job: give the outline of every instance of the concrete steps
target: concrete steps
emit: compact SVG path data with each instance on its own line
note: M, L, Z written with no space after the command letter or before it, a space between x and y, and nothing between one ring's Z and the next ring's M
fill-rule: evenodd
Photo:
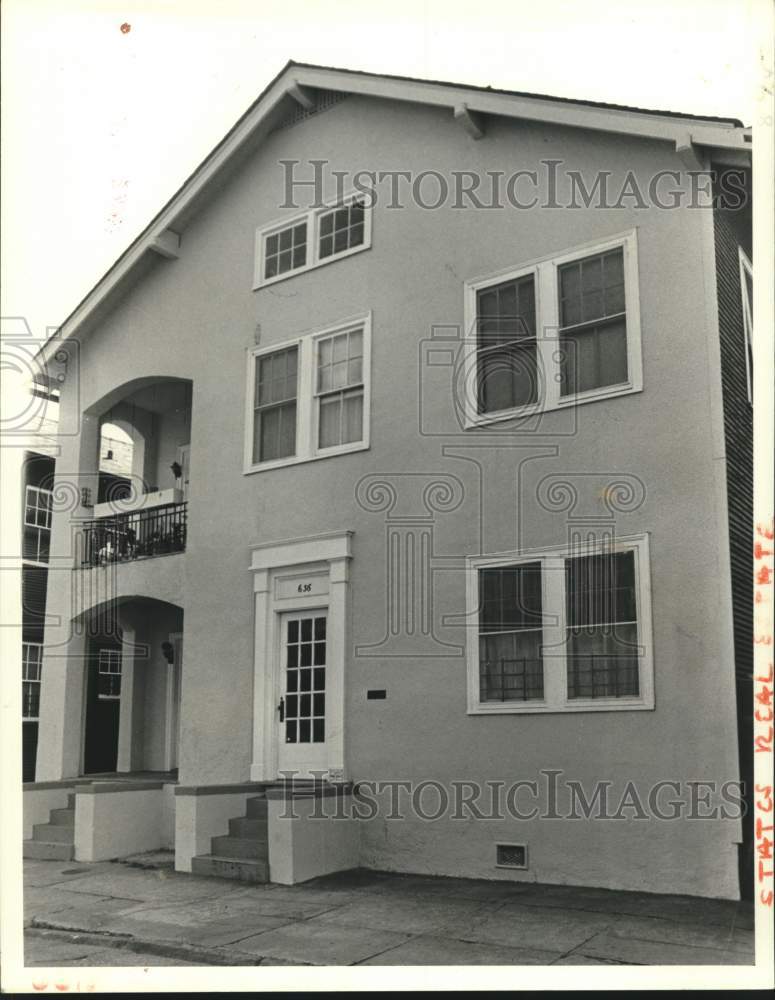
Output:
M31 840L27 840L23 842L23 857L28 859L47 860L56 860L69 861L74 859L74 844L69 844L53 842L47 842Z
M41 860L72 860L74 856L74 835L75 795L71 793L68 797L68 807L51 810L48 823L34 825L32 839L23 841L23 857Z
M211 854L192 857L192 872L199 875L220 877L255 883L265 883L269 881L268 859L268 808L265 796L256 796L246 800L246 816L229 819L229 834L211 838Z

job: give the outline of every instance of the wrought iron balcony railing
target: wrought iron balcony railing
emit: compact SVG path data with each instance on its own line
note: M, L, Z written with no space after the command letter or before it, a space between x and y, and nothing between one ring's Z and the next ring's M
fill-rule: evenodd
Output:
M82 543L81 562L83 566L98 566L120 561L127 561L184 551L186 544L187 518L187 504L183 502L165 505L123 513L97 519L83 526L81 538Z

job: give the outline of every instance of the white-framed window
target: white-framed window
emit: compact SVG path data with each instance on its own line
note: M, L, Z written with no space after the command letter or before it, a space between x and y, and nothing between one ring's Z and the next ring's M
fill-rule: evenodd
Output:
M470 427L641 390L642 374L636 231L631 231L465 283L465 328L468 333L463 385L465 423Z
M52 504L52 491L28 485L25 492L25 499L24 522L25 526L38 527L51 530Z
M308 333L293 340L268 347L252 349L248 355L245 473L253 472L364 449L369 447L371 314Z
M98 651L98 700L114 700L120 698L122 669L121 660L121 650L113 648L103 648Z
M467 608L468 714L529 713L653 709L654 705L648 535L615 539L605 538L571 547L467 558Z
M350 194L335 203L302 213L297 216L260 227L256 230L255 251L254 290L263 286L369 248L371 244L371 224L372 208L364 195Z
M22 718L26 721L37 721L39 717L40 693L42 677L42 644L25 642L22 646Z
M23 558L28 561L43 563L49 562L50 536L52 513L52 491L29 485L25 488L23 543Z
M740 277L743 323L745 341L744 345L745 351L747 390L748 402L753 405L753 264L741 246L739 252Z

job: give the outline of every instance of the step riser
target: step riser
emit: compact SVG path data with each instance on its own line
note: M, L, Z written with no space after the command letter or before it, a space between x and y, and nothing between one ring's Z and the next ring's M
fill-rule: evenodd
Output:
M33 841L50 843L55 842L69 844L74 843L74 826L68 826L49 824L35 824L33 827Z
M225 836L213 837L211 850L212 854L220 857L240 859L245 858L266 860L268 856L268 843L252 840Z
M257 840L262 842L267 840L268 832L266 819L252 819L242 818L229 819L229 836Z
M73 809L52 809L49 818L49 823L54 825L69 826L74 826L75 813Z
M67 801L67 808L74 810L75 806L75 793L69 793Z
M32 840L23 842L23 858L42 860L57 860L66 861L73 860L74 856L74 845L61 843L46 843Z
M194 857L192 861L192 872L198 875L225 878L254 883L268 883L268 865L264 862L217 859L209 857Z
M247 800L246 807L247 818L254 819L265 818L268 814L268 804L266 799L255 798Z

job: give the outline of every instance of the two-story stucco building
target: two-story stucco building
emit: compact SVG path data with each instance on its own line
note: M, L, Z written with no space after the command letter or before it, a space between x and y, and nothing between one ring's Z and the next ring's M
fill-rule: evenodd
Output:
M97 859L174 844L177 867L288 883L338 868L357 867L737 897L744 830L736 785L749 764L739 753L750 663L750 297L750 134L740 123L290 64L281 73L66 321L41 356L61 388L61 450L56 469L36 781L24 787L29 854ZM312 815L334 803L340 819Z

